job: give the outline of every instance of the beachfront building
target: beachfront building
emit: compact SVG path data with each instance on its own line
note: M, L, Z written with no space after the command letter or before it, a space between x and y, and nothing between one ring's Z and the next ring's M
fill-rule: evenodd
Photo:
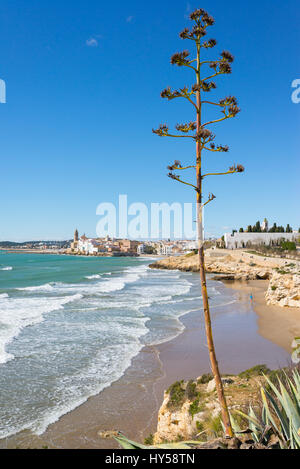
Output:
M246 248L252 245L263 245L268 246L279 243L283 240L286 241L296 242L299 236L298 232L288 233L273 233L265 232L249 233L251 232L241 233L233 232L232 234L227 232L224 236L224 240L226 249L237 249Z
M160 255L167 256L172 255L174 247L175 247L173 243L171 243L163 242L159 244L157 250L157 254Z
M87 255L97 255L97 254L105 252L106 250L105 246L102 243L95 239L92 239L88 238L84 235L78 240L77 247L77 252Z
M113 255L117 255L121 253L121 249L120 249L119 245L109 245L111 246L106 246L106 252L108 252L108 253Z
M120 249L122 253L136 254L139 243L138 241L134 241L125 239L126 240L120 240L119 243Z
M137 254L141 255L145 254L146 244L139 244L137 248Z
M108 237L104 238L89 238L84 234L79 238L77 229L74 236L74 240L71 245L70 253L82 254L83 255L100 255L107 254L115 256L116 255L136 255L139 242L125 239L122 240L112 239Z
M182 245L182 251L190 252L198 249L198 241L190 240L192 241L185 241L181 243Z
M148 254L156 254L164 256L168 256L182 254L197 249L197 242L189 240L180 240L142 241L144 242L126 239L116 239L108 237L102 238L88 238L85 234L79 237L77 229L74 234L74 240L71 244L70 254L95 255L128 256L132 256Z

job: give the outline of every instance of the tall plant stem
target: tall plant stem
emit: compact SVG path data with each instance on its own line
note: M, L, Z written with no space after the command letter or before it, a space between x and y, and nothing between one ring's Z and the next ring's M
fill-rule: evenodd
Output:
M198 233L199 260L201 284L206 332L207 342L212 372L215 380L218 397L221 408L221 413L226 435L228 437L233 437L233 432L231 424L230 417L226 400L222 381L217 360L213 338L207 288L204 253L203 236L202 199L203 201L202 186L202 148L200 139L198 138L196 146L196 156L197 160L196 164L197 180L197 211ZM202 111L201 94L200 89L196 92L197 102L197 134L201 128L201 115ZM199 86L201 82L200 71L201 67L200 62L200 56L201 44L200 46L200 39L197 43L197 69L196 73L197 77L197 83Z

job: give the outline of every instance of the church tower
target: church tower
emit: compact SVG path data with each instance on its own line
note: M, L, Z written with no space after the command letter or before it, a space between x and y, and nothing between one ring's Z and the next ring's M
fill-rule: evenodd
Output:
M71 244L71 251L76 251L78 249L78 245L79 237L78 231L76 228L74 235L74 240Z
M264 221L261 226L262 232L268 232L269 228L268 221L265 217Z

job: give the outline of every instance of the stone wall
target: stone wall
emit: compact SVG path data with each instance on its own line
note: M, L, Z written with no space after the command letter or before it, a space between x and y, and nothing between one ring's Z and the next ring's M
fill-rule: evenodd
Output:
M271 242L276 242L282 239L289 241L296 241L300 236L300 234L296 233L234 233L234 235L227 233L224 236L225 241L225 245L227 249L236 249L243 248L247 247L247 243L251 243L253 245L270 245Z

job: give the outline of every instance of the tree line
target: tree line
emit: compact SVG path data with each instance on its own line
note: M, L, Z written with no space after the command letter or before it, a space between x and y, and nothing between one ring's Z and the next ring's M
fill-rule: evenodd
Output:
M283 226L277 226L276 222L273 225L269 230L262 229L260 221L259 221L254 225L249 225L245 231L244 228L240 228L239 232L242 233L246 232L251 233L259 233L263 232L276 233L293 233L293 229L288 223L285 229ZM238 231L237 230L233 230L233 234ZM298 231L300 234L300 227Z

